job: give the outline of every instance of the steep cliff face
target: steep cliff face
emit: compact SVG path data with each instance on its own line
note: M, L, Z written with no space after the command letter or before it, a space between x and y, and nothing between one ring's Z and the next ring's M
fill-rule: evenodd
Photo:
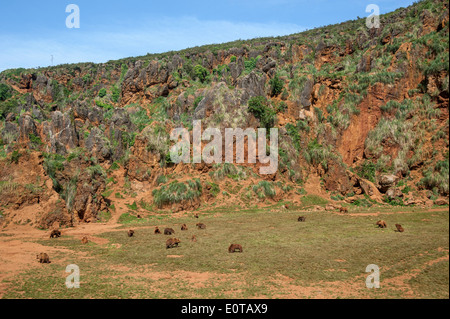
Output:
M0 117L2 173L0 195L4 213L38 203L57 197L60 213L56 219L66 225L79 221L96 221L100 212L107 211L114 200L110 191L118 189L114 179L119 171L124 191L115 198L140 196L142 205L151 209L193 210L202 205L223 204L248 205L257 201L263 204L279 200L300 200L305 188L320 188L320 194L356 203L431 204L440 197L439 203L448 202L449 66L449 17L447 1L427 0L382 16L380 28L367 29L364 18L275 39L259 39L207 46L168 53L94 64L89 63L28 70L8 70L0 73ZM279 129L279 156L277 173L265 176L259 173L260 161L255 164L172 164L169 154L171 129L178 127L187 127L192 141L194 120L201 120L204 128L243 128L274 127ZM24 191L20 169L33 171L41 182L30 182L44 192L42 196ZM50 218L42 216L36 223L49 228ZM23 158L33 158L36 168L29 168ZM8 196L11 187L20 189L15 196ZM201 187L189 185L197 177ZM319 177L320 185L310 185Z

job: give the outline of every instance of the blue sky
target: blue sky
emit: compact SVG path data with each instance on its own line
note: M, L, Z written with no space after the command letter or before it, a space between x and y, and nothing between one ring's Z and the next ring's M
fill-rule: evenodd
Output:
M91 62L99 63L122 58L183 49L205 44L220 43L241 39L249 39L257 37L286 35L325 25L337 23L370 15L365 12L367 4L378 4L381 14L412 4L413 0L268 0L177 1L129 0L124 1L84 0L62 0L36 1L26 0L24 1L4 1L1 6L0 17L0 71L11 68L23 67L27 68L50 66L52 54L54 65L66 63ZM66 6L72 3L78 5L80 12L80 29L70 29L66 28Z

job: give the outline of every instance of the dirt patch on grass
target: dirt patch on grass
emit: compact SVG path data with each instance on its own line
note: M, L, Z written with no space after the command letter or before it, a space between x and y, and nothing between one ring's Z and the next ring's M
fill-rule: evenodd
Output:
M7 290L9 284L4 281L17 275L21 272L27 270L47 266L44 264L40 264L35 256L41 252L44 252L48 254L51 262L57 262L52 257L56 253L64 252L65 253L75 253L67 249L57 248L46 246L36 243L30 242L26 240L13 239L11 240L6 237L0 237L0 299Z

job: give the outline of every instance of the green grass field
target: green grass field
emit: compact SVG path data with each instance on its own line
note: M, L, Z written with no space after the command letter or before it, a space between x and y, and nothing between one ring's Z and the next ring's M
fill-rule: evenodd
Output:
M104 239L104 244L92 243L81 245L79 239L69 235L53 240L39 240L39 244L65 249L51 256L52 263L40 265L9 280L9 288L3 298L449 298L449 222L448 211L424 211L402 208L403 213L391 209L378 216L367 216L368 209L355 216L341 215L329 212L306 212L274 209L234 211L217 210L202 213L198 220L191 215L176 219L167 215L137 221L129 220L115 231L94 235ZM174 228L181 243L179 248L165 249L165 240L171 236L152 234L156 224L162 229L167 226ZM80 266L80 289L69 289L65 287L66 267L69 263ZM368 274L364 271L369 263L380 266L380 289L367 289L365 282ZM226 250L231 243L241 244L245 252L231 254ZM387 229L378 229L374 224L381 218L389 224ZM402 224L405 229L404 233L394 232L396 222ZM199 220L208 226L205 230L196 229L195 225ZM135 230L135 236L130 238L125 233L131 228ZM179 231L182 223L188 224L189 231ZM306 216L306 222L296 222L299 215ZM197 242L189 240L195 233Z

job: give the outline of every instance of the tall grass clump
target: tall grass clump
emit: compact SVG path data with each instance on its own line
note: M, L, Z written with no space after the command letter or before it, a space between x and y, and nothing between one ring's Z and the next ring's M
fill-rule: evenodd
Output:
M193 180L189 180L186 182L182 182L174 181L167 185L164 185L157 189L153 190L152 194L155 205L159 208L161 208L166 205L194 199L199 197L202 193L202 185L199 179L195 179Z
M258 184L253 186L253 191L257 194L258 198L262 199L267 197L272 198L276 195L276 192L273 185L270 182L266 181L260 181Z
M423 172L424 178L421 179L418 184L418 187L422 189L428 189L440 194L444 196L448 196L449 192L449 161L447 158L446 160L437 162L434 168L428 168Z

